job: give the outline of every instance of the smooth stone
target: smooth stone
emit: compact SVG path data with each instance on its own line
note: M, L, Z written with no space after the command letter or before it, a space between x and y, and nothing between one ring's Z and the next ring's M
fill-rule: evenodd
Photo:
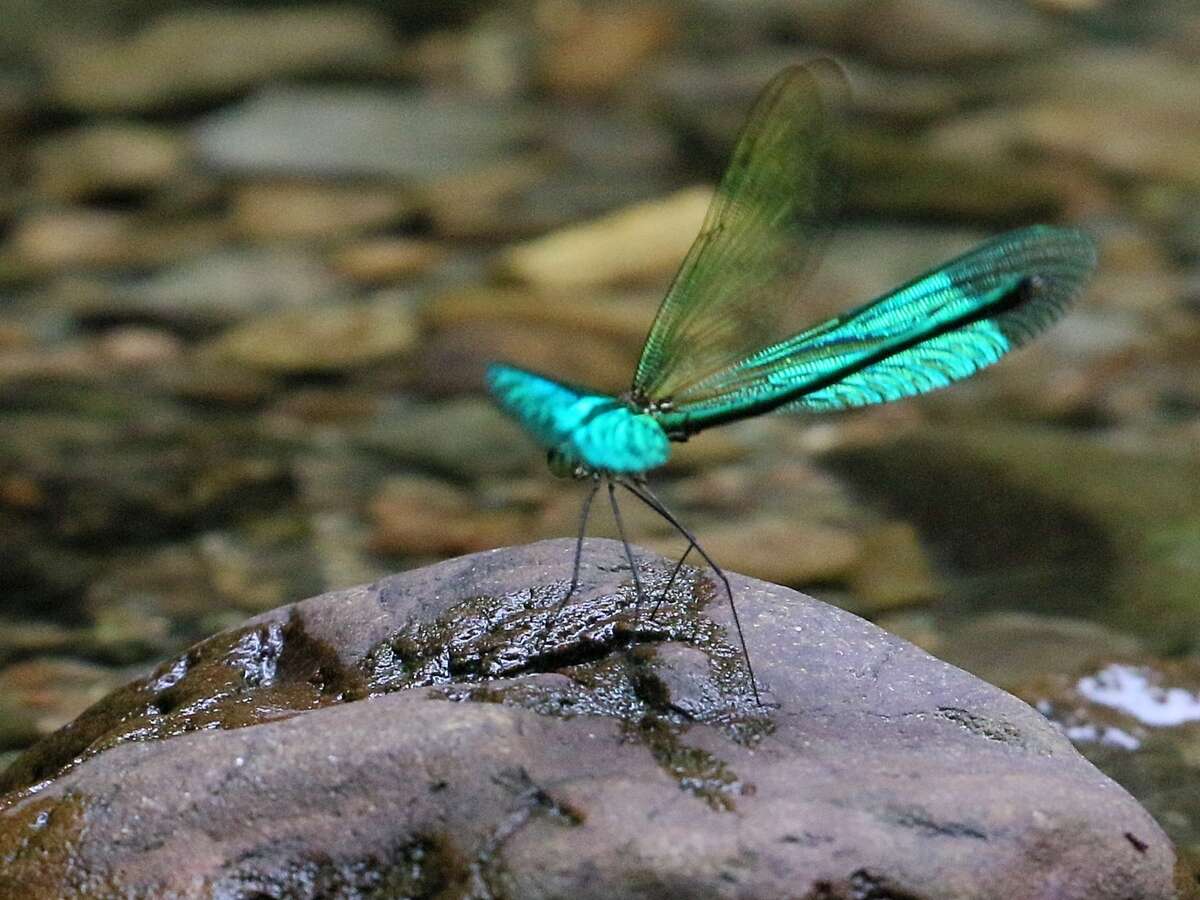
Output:
M497 98L528 96L534 88L535 41L530 41L531 9L515 14L510 10L498 7L474 17L472 22L464 28L430 30L416 37L407 47L402 64L415 73L421 82L440 88L465 89L476 95Z
M123 371L138 370L174 364L182 356L184 345L177 337L165 330L133 326L110 329L97 341L97 351L104 361Z
M69 651L78 646L81 630L38 619L14 619L0 617L0 666L14 659L32 656L58 655Z
M6 754L11 751L24 749L37 741L43 734L38 728L31 712L22 705L15 703L10 699L2 698L0 702L0 750ZM0 766L4 766L4 760L0 757Z
M200 160L220 170L253 175L266 173L316 177L379 177L426 181L464 174L501 159L532 135L531 121L526 109L511 104L361 87L289 87L269 87L238 106L212 113L193 127L193 137Z
M28 718L38 736L47 735L63 727L123 682L124 674L110 668L63 657L35 657L8 665L0 670L0 695Z
M972 616L970 620L940 629L936 643L924 647L930 652L1005 689L1012 689L1048 673L1071 672L1097 659L1131 657L1139 654L1142 649L1138 639L1091 621L1063 616L1052 616L1027 612L1001 611Z
M440 557L484 550L527 535L529 530L524 516L512 510L496 509L479 509L470 491L441 480L419 475L400 475L385 480L369 504L368 514L372 524L370 547L375 553L413 557Z
M975 224L982 221L1000 224L1057 217L1070 198L1071 181L1056 171L1041 170L1010 159L938 153L923 141L874 133L858 133L845 140L842 156L850 173L847 205L854 210L885 218L951 219Z
M560 380L581 385L615 396L629 387L629 381L637 360L637 351L627 342L565 326L559 327L512 321L502 329L487 321L475 321L440 330L424 337L417 353L413 385L420 394L443 397L464 393L477 393L482 389L487 366L494 361L507 361L535 371L547 373Z
M371 389L358 386L333 386L329 387L311 386L292 389L263 413L264 420L271 422L272 433L277 433L291 425L296 435L301 437L312 425L345 425L352 426L372 419L379 411L384 399Z
M8 794L0 803L1 887L22 884L27 896L62 896L68 888L120 894L236 894L265 883L333 897L380 890L411 896L449 890L524 896L710 896L720 884L742 896L846 896L1090 900L1173 897L1174 849L1157 824L1130 796L1084 761L1057 728L1025 704L849 614L783 588L733 575L742 620L768 707L753 704L726 606L710 579L688 570L650 626L631 619L633 592L617 543L588 542L579 594L550 624L569 574L574 542L561 540L468 556L281 608L206 641L117 692L16 760L0 777ZM649 591L664 583L671 563L661 559L639 567Z
M554 171L553 165L541 154L508 152L491 161L477 161L462 171L438 177L427 192L428 214L437 236L456 240L501 239L505 240L540 232L526 215L521 215L524 197L545 183Z
M906 522L888 522L869 530L862 538L862 548L849 577L849 587L853 595L864 604L863 610L872 613L931 600L937 596L938 589L933 568L914 527Z
M718 560L736 560L739 567L754 577L789 585L799 585L846 580L863 551L862 537L850 531L814 522L797 522L782 515L767 513L741 521L718 522L702 527L698 535L709 554Z
M607 113L594 105L553 107L553 115L547 116L545 140L549 149L570 161L573 167L606 172L623 172L628 176L644 175L647 170L672 170L680 165L680 155L670 128L657 117L636 116L625 110L617 110Z
M680 25L678 12L666 6L654 5L636 6L610 5L577 9L548 34L549 40L540 55L539 75L544 87L555 94L567 96L601 96L614 90L639 73L653 57L668 47L674 40Z
M383 408L372 423L352 439L356 445L392 460L459 479L471 479L489 475L510 475L526 469L531 459L542 456L521 429L488 400L472 396L435 404L409 405Z
M105 395L93 388L80 392L80 403L99 407L66 408L56 412L12 414L7 419L12 435L3 449L8 477L18 476L30 484L36 501L21 511L43 538L92 550L125 541L145 541L204 525L214 527L230 518L277 506L292 490L288 465L279 448L248 427L215 423L181 424L181 411L168 402L139 396ZM52 584L72 573L71 552L58 548L60 573L43 573L42 566L54 565L31 535L31 546L23 549L13 542L17 562L39 578L50 575Z
M394 186L363 183L326 183L311 179L244 183L233 192L231 214L234 231L254 243L282 240L309 240L328 239L397 224L414 210L414 199Z
M312 306L343 294L337 278L319 261L298 248L258 248L224 249L189 260L176 261L139 280L119 284L86 303L83 313L111 318L130 317L143 322L148 319L187 331L203 331L271 311Z
M929 147L955 165L967 168L1002 163L1007 171L1021 168L1012 161L1032 152L1048 160L1072 160L1075 168L1096 167L1103 173L1194 190L1200 179L1193 167L1187 164L1188 157L1200 151L1200 118L1182 115L1175 109L1142 104L1130 98L1127 103L1079 102L1050 97L1007 109L982 111L961 117L933 130L927 137Z
M633 170L628 166L596 167L583 162L558 168L531 184L528 189L498 205L496 211L507 218L498 223L501 227L491 233L493 237L520 238L542 235L610 214L617 210L637 204L649 203L680 188L681 180L672 169L649 166Z
M983 0L869 0L847 10L847 37L868 55L893 65L926 68L951 67L1021 57L1054 44L1056 33L1051 21L1026 8L1015 5L998 6Z
M337 274L356 282L371 285L404 281L425 274L435 268L447 258L447 249L438 243L413 238L393 237L369 237L345 243L333 250L329 257L329 265Z
M7 474L0 484L0 526L5 538L0 544L0 569L3 573L7 596L0 608L0 614L12 618L32 616L57 617L74 612L84 591L102 565L93 555L59 544L50 530L31 520L29 513L43 505L46 486L26 471ZM14 649L12 642L23 640L21 631L7 631L0 643L0 658L7 658ZM19 502L14 503L11 489L14 485L20 492ZM12 468L10 459L5 459L6 465Z
M325 7L314 5L292 9L254 10L210 9L181 11L158 18L128 39L60 42L50 58L49 93L58 103L83 112L148 111L183 102L220 98L273 79L325 71L372 71L397 50L385 19L367 10L348 6Z
M1200 64L1195 57L1182 57L1163 52L1154 46L1104 42L1070 46L1053 53L1037 55L998 72L995 77L995 91L999 96L1050 99L1080 108L1101 107L1135 114L1141 109L1176 116L1181 124L1200 122Z
M36 192L50 199L69 202L105 195L153 191L182 176L188 161L188 148L182 137L170 129L135 123L99 123L52 135L32 148L33 182Z
M386 299L367 302L330 304L308 309L286 310L265 315L234 326L216 339L207 349L213 356L260 371L277 374L345 371L403 356L415 346L417 339L412 303Z
M1012 690L1058 725L1086 758L1106 774L1124 784L1136 785L1147 807L1175 842L1179 858L1180 897L1191 899L1200 883L1200 792L1189 788L1200 781L1200 662L1196 657L1166 660L1140 655L1096 660L1088 665L1031 678Z
M498 328L508 328L513 323L543 327L564 328L617 340L629 346L631 352L639 352L662 296L658 293L591 291L580 295L579 291L490 285L459 288L437 294L422 305L422 320L430 329L437 330L490 321Z
M712 197L711 189L704 187L692 187L668 196L616 211L596 220L568 227L504 251L495 263L498 273L540 287L564 290L600 285L634 282L667 277L678 267L698 233Z
M222 230L219 224L200 218L159 221L145 215L93 208L74 207L32 212L17 221L8 239L8 247L16 263L34 274L60 274L67 271L132 269L160 265L197 255L210 248L222 238Z

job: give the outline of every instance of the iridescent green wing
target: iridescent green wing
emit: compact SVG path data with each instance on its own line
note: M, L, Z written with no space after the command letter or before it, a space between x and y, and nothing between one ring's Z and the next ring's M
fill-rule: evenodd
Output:
M841 195L832 164L836 113L846 89L841 69L829 59L785 69L770 82L759 97L740 136L700 231L659 309L644 346L633 384L633 396L647 400L664 399L728 366L777 335L776 322L813 263Z
M1036 226L1004 234L869 304L752 354L675 395L671 409L656 416L668 434L680 436L731 421L778 410L831 410L887 402L945 387L995 362L1057 320L1096 266L1096 249L1090 238L1079 229Z

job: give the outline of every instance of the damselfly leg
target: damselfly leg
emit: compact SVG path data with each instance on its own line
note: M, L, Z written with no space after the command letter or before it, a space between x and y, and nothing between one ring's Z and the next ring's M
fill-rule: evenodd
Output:
M661 516L678 531L689 543L689 550L694 547L724 585L727 594L733 621L747 669L754 698L757 704L762 706L750 657L734 599L731 585L727 576L702 546L695 537L657 497L644 482L640 483L622 480L620 484L641 501Z

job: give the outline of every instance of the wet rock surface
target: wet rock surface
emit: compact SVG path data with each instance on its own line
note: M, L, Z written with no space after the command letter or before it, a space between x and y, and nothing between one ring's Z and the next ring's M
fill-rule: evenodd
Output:
M580 593L560 611L574 544L560 540L468 556L278 609L208 640L112 695L23 755L4 774L0 834L0 895L338 897L381 896L602 897L617 896L990 897L1171 898L1174 851L1162 831L1130 797L1081 758L1056 726L1019 701L844 612L773 585L734 575L740 612L767 707L755 705L722 598L709 577L687 569L655 617L636 613L636 595L618 543L588 542ZM638 573L652 596L664 589L671 562L641 554Z

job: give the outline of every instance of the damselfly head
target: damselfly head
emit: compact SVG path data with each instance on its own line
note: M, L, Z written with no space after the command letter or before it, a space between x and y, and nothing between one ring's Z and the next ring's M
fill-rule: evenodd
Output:
M566 479L582 480L591 476L592 472L588 467L575 460L559 449L552 448L547 451L547 464L552 474L556 477Z

